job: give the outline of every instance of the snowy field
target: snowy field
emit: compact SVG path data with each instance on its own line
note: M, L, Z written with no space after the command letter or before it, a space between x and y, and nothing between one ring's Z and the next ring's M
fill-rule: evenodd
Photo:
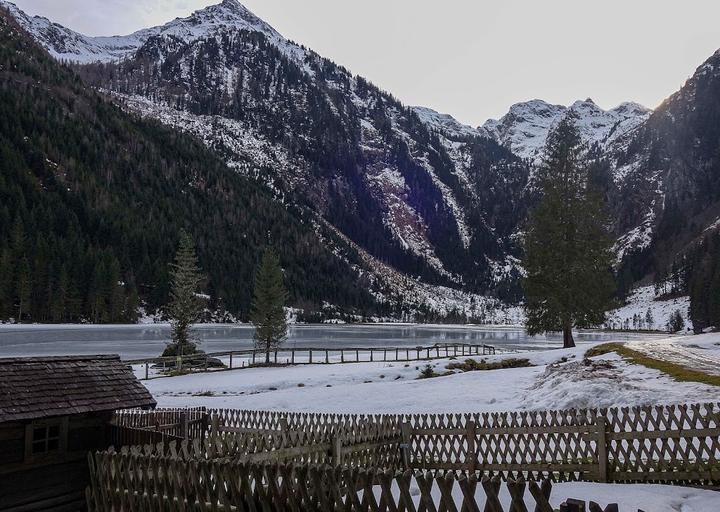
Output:
M425 364L396 362L350 363L339 365L309 365L275 368L256 368L151 380L144 382L163 407L195 406L296 411L354 413L474 412L644 405L650 404L718 401L720 392L716 387L701 384L676 382L658 371L631 364L612 354L595 357L587 365L582 358L590 344L578 348L537 351L511 355L531 360L533 367L470 372L421 380L416 379ZM693 337L672 337L651 342L637 342L637 348L672 346L674 342L701 347L711 357L719 347L720 334L707 334ZM440 359L431 363L436 372L443 373L450 359ZM483 357L489 362L503 360L509 354Z
M259 368L159 379L144 381L162 407L198 406L291 411L353 413L436 413L560 409L575 407L601 407L700 402L717 402L720 396L719 388L701 384L676 382L658 371L628 363L615 354L602 355L585 362L583 355L592 344L573 349L546 350L484 357L489 363L512 356L528 358L533 367L469 372L420 380L416 379L423 365L416 363L351 363L340 365L312 365L278 368ZM675 486L602 484L573 482L554 485L552 505L557 508L562 500L572 497L595 501L604 506L612 502L618 503L622 512L714 512L720 510L720 492ZM720 333L696 336L675 336L647 341L638 340L631 343L634 349L653 352L657 356L678 348L695 350L710 360L720 355ZM437 372L443 372L450 359L431 362ZM503 503L509 503L506 490Z

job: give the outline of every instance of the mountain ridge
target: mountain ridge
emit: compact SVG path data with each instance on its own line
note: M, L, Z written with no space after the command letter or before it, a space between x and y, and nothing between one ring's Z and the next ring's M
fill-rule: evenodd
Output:
M165 24L140 31L131 44L124 44L122 61L108 50L104 64L88 64L83 52L76 69L89 84L110 94L122 107L194 135L239 172L266 185L280 201L309 208L375 260L430 285L449 286L515 301L521 298L517 284L522 271L519 260L524 219L536 196L531 175L541 162L547 137L562 118L574 114L592 164L593 174L608 199L620 274L631 268L629 280L641 280L656 272L672 258L673 251L658 250L666 238L668 185L693 197L701 197L689 168L673 173L653 160L654 138L674 139L676 134L659 120L666 112L666 104L679 104L686 93L678 92L654 111L629 101L605 111L588 98L565 106L537 100L515 103L503 117L473 128L426 107L406 107L393 96L346 69L285 38L234 0L228 0ZM20 15L18 20L39 32L34 36L56 56L68 55L67 48L46 35L48 25ZM695 72L712 75L715 69L712 57ZM125 35L104 40L116 49ZM646 254L665 254L651 264ZM683 158L694 151L687 145Z

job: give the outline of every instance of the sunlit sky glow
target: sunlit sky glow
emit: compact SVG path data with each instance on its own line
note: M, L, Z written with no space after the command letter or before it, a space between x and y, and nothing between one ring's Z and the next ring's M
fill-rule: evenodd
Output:
M720 3L716 0L605 0L601 2L581 0L462 0L246 0L242 3L288 38L300 42L391 92L406 104L427 106L451 114L463 122L476 125L505 113L511 104L535 98L562 104L590 97L603 108L611 108L624 101L636 101L652 108L679 88L698 66L720 46ZM87 35L125 34L181 16L221 0L14 0L26 13L39 14Z

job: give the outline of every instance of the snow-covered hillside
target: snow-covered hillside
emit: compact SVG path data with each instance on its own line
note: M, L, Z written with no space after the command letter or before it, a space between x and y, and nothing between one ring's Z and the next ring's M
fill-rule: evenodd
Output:
M608 312L606 326L612 329L633 329L666 330L671 317L676 312L680 313L685 324L683 331L692 331L692 322L689 317L690 300L688 296L677 297L669 299L658 300L653 286L645 286L634 290L628 298L626 305Z

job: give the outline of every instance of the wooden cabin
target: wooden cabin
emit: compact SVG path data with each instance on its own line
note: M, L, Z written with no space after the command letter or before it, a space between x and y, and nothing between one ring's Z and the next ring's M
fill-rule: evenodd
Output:
M0 358L0 510L7 512L34 511L38 510L71 511L84 510L84 490L89 480L87 452L108 448L113 411L118 409L155 407L156 403L146 388L137 380L129 367L120 361L119 356L94 355L89 356L34 357L30 358Z

